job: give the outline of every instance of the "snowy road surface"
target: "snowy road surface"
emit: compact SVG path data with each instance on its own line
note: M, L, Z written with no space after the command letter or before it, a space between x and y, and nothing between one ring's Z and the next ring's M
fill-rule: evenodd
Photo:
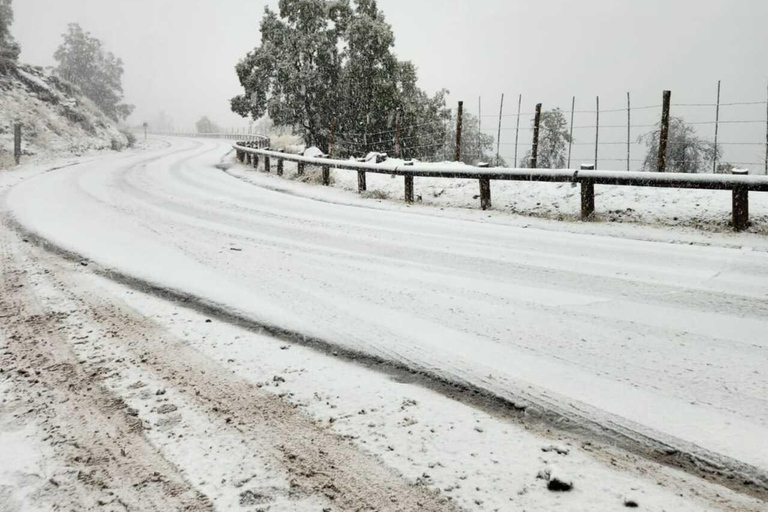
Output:
M101 160L38 175L12 188L6 199L9 210L22 228L117 273L197 298L243 318L475 386L536 411L553 411L566 417L597 422L631 437L656 439L688 451L725 457L768 472L768 281L768 255L764 251L651 242L523 228L475 220L461 220L429 215L429 208L389 211L320 201L243 182L214 166L233 161L229 146L217 141L169 139L167 148Z

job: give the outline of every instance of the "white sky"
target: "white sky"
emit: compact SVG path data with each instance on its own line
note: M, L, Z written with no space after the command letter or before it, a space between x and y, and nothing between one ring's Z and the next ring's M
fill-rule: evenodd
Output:
M477 111L477 96L483 96L484 114L497 113L500 93L506 93L505 114L516 112L517 94L523 94L523 111L530 111L536 102L569 110L571 96L577 96L577 108L594 110L595 96L600 95L602 109L625 107L627 91L631 91L634 106L659 104L663 88L672 90L673 103L714 103L717 79L723 80L723 101L766 101L768 32L768 0L378 0L396 35L396 53L419 66L422 87L430 91L449 88L452 102L462 98L470 111ZM203 114L224 126L246 126L245 122L229 112L228 99L240 92L234 70L235 62L260 41L258 29L264 5L277 6L277 1L233 0L15 0L16 21L13 30L23 48L22 59L30 64L53 65L53 54L69 21L79 22L125 61L125 99L138 106L132 121L140 122L164 110L183 126L189 126ZM722 126L720 140L765 141L764 125ZM723 108L721 119L765 119L764 106ZM762 158L764 148L726 148L728 156L751 161ZM673 113L695 120L714 119L714 109L673 109ZM577 115L576 125L595 124L592 114ZM600 124L626 123L606 113ZM636 121L653 123L658 113L654 110ZM594 140L594 134L575 132L577 141ZM490 129L499 119L484 118L484 128ZM505 129L515 121L505 118ZM701 126L702 135L713 127ZM508 144L507 133L501 139Z

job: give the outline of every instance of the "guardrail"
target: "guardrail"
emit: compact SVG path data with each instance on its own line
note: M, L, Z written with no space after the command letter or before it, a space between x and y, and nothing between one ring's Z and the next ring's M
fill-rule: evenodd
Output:
M595 185L601 185L732 190L732 220L735 231L742 231L749 226L749 192L768 192L768 176L750 176L740 172L728 175L722 174L696 174L649 172L604 171L583 168L579 170L559 169L492 168L451 165L401 165L343 160L320 157L309 157L270 150L267 141L239 141L233 145L239 161L258 166L260 156L264 158L264 167L269 173L271 157L277 160L277 174L282 176L284 160L298 162L298 174L303 175L305 164L322 167L324 185L330 185L330 169L354 170L358 172L358 192L366 191L366 172L404 176L405 202L413 203L413 177L428 177L479 180L480 206L484 210L492 207L490 180L557 182L568 182L581 185L581 219L590 220L595 214Z

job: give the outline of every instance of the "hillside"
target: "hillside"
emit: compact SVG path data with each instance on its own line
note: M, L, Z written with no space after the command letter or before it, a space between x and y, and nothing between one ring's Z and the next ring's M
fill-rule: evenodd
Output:
M22 158L28 161L30 157L40 159L71 154L80 155L87 151L109 149L119 150L129 145L128 137L120 131L116 123L107 117L88 99L81 95L75 87L61 80L42 68L20 64L16 69L0 76L0 169L13 166L13 125L19 120L23 125Z

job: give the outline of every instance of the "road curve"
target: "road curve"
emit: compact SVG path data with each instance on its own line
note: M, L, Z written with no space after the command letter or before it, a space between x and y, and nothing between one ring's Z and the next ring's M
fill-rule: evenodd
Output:
M586 418L616 430L744 464L768 475L768 280L768 255L756 251L650 242L514 227L471 220L458 220L422 214L354 207L274 191L237 180L216 166L224 160L233 162L230 146L218 141L168 139L168 148L82 164L39 175L13 188L5 199L19 227L119 274L202 300L233 315L358 352L471 385L537 411L555 410L564 417Z

